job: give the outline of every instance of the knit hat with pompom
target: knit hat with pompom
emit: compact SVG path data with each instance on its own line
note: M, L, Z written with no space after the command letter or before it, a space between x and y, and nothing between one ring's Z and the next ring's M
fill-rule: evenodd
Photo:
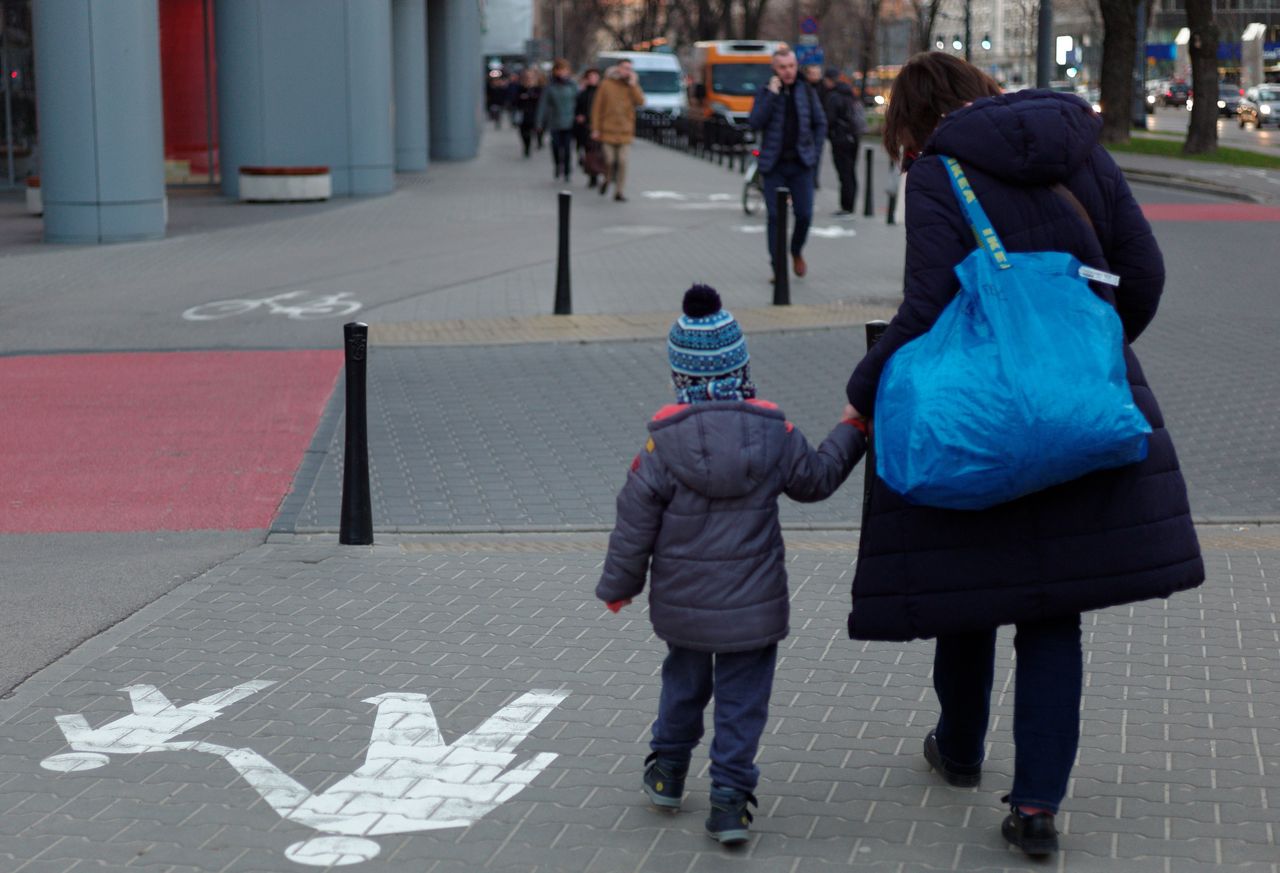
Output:
M756 390L750 379L749 358L746 341L739 325L730 312L723 308L719 294L709 286L695 283L684 295L683 314L672 327L668 339L668 354L678 404L722 400L742 400L755 397Z

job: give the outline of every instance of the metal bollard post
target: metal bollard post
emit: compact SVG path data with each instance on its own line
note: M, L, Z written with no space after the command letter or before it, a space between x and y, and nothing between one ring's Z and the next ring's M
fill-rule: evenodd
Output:
M558 250L554 310L555 315L572 315L570 276L570 207L572 196L571 191L560 191L558 199L559 207Z
M867 449L864 459L864 485L862 515L862 530L866 530L866 520L869 509L873 487L876 476L876 463L874 449L874 420L868 420L868 434ZM881 320L873 320L865 324L866 345L869 352L879 342L888 326L888 322Z
M865 174L864 197L864 217L873 217L874 213L873 194L873 164L874 148L867 148L865 151Z
M790 305L789 276L787 263L788 243L788 211L789 189L784 187L776 189L775 198L775 229L774 248L775 252L774 265L774 294L773 305L778 306Z
M346 420L342 498L339 540L341 544L370 545L374 542L372 521L367 442L366 387L367 341L368 327L365 323L353 322L344 325L345 356L345 416Z

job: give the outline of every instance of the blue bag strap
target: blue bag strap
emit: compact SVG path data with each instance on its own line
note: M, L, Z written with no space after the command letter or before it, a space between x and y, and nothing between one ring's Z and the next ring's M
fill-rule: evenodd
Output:
M959 203L966 216L980 248L988 252L996 266L1001 269L1007 269L1012 266L1002 243L975 194L959 163L953 158L944 156L943 160L948 170L948 174Z

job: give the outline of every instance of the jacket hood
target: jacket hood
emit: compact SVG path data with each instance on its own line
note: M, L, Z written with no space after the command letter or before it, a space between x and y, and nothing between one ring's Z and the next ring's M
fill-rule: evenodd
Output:
M854 93L850 84L842 81L837 81L833 89L832 90L836 93L853 97Z
M676 478L686 487L709 498L720 499L741 497L754 491L776 471L784 449L787 424L781 411L775 405L757 401L725 401L666 407L648 426L659 456Z
M926 145L923 153L950 156L1000 180L1017 185L1046 185L1063 181L1085 162L1097 143L1102 120L1084 100L1074 95L1044 90L1029 90L982 99L951 113L943 119Z

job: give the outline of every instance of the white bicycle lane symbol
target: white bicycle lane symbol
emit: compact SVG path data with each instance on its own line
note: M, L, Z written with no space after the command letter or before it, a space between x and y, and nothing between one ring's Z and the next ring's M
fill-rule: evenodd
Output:
M191 307L183 312L183 319L191 321L211 321L237 316L262 308L272 315L284 315L292 319L305 320L346 316L353 314L363 306L359 301L348 299L349 292L320 295L304 290L297 290L257 299L232 299L216 301ZM304 299L302 295L313 295Z

